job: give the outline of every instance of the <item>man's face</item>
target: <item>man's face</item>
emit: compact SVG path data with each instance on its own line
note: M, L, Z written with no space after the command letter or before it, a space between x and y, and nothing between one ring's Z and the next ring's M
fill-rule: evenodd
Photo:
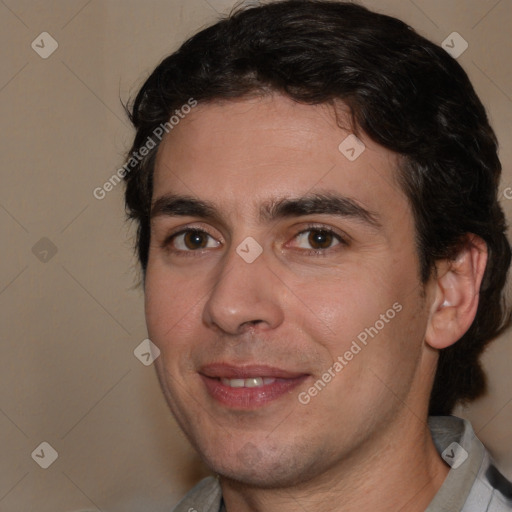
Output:
M181 427L214 471L232 478L257 485L279 486L305 481L352 458L368 454L398 425L420 425L415 415L425 412L431 368L426 365L423 339L428 319L429 295L420 284L413 217L406 198L396 182L396 156L360 135L367 148L354 160L361 148L351 138L339 147L349 133L337 127L332 108L297 104L282 96L276 96L197 106L162 142L155 167L150 251L145 285L147 322L150 337L162 353L155 363L166 398ZM211 209L202 212L194 201L207 202ZM190 202L175 202L176 196L187 196ZM315 194L325 196L316 202Z

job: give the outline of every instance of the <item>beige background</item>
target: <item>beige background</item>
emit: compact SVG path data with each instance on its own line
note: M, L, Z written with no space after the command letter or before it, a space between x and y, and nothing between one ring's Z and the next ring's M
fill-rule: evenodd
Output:
M172 419L161 395L152 366L145 367L132 352L146 336L143 314L143 295L136 285L136 263L131 250L133 231L124 221L122 186L118 186L102 200L95 199L91 191L104 183L121 164L132 133L119 101L134 94L153 67L185 38L235 4L230 0L58 0L0 0L0 102L1 142L0 236L2 245L0 277L1 340L0 377L0 508L1 512L102 510L111 512L168 511L204 471ZM502 191L512 184L512 145L512 41L510 34L512 3L508 0L369 0L362 3L386 13L398 16L439 44L453 31L459 32L470 45L459 59L472 79L487 108L502 145L501 154L505 170ZM512 479L512 390L510 374L512 351L509 335L495 343L485 356L486 367L491 373L491 394L463 411L494 455L503 471ZM58 459L47 469L42 469L30 455L45 440L58 452ZM30 45L44 31L58 41L58 50L45 60ZM502 199L510 220L512 213L512 200Z

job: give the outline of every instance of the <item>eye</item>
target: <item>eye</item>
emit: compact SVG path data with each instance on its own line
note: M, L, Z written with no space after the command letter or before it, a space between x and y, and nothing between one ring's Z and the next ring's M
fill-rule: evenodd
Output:
M173 251L178 252L188 252L217 247L220 243L215 240L210 234L203 230L199 229L187 229L173 234L164 241L163 245L164 247L171 246Z
M322 227L312 226L307 229L302 231L296 235L295 239L299 241L299 247L305 249L311 249L316 253L321 252L341 244L345 245L346 243L343 238L332 230Z
M184 229L167 237L162 244L162 248L168 248L171 252L192 255L194 252L199 254L202 250L219 247L221 243L203 229L193 228L195 229ZM303 249L312 254L320 254L326 252L330 249L339 245L348 245L345 239L331 229L321 226L308 226L308 228L295 235L294 240L298 241L298 248Z

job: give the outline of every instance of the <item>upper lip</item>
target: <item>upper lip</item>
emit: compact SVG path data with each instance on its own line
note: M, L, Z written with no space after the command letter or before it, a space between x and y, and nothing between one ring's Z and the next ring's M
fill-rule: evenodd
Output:
M199 373L205 376L213 378L237 378L242 379L254 377L265 377L291 379L306 375L304 372L296 372L283 369L262 364L251 364L237 365L220 362L218 363L213 363L202 366Z

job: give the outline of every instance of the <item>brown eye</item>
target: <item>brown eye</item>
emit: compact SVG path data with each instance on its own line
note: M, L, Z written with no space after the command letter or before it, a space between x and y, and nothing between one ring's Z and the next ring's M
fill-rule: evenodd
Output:
M190 231L185 233L183 239L184 243L187 248L192 250L195 249L202 248L206 247L208 234L200 231Z
M298 248L315 251L325 251L339 245L346 245L345 240L340 235L329 229L311 227L297 234L295 238L297 240Z
M311 230L307 240L314 249L325 249L330 247L333 240L333 234L330 232L318 230Z
M210 234L202 230L196 229L187 229L173 235L170 238L164 245L166 246L170 246L177 252L190 252L202 249L217 247L219 244Z

